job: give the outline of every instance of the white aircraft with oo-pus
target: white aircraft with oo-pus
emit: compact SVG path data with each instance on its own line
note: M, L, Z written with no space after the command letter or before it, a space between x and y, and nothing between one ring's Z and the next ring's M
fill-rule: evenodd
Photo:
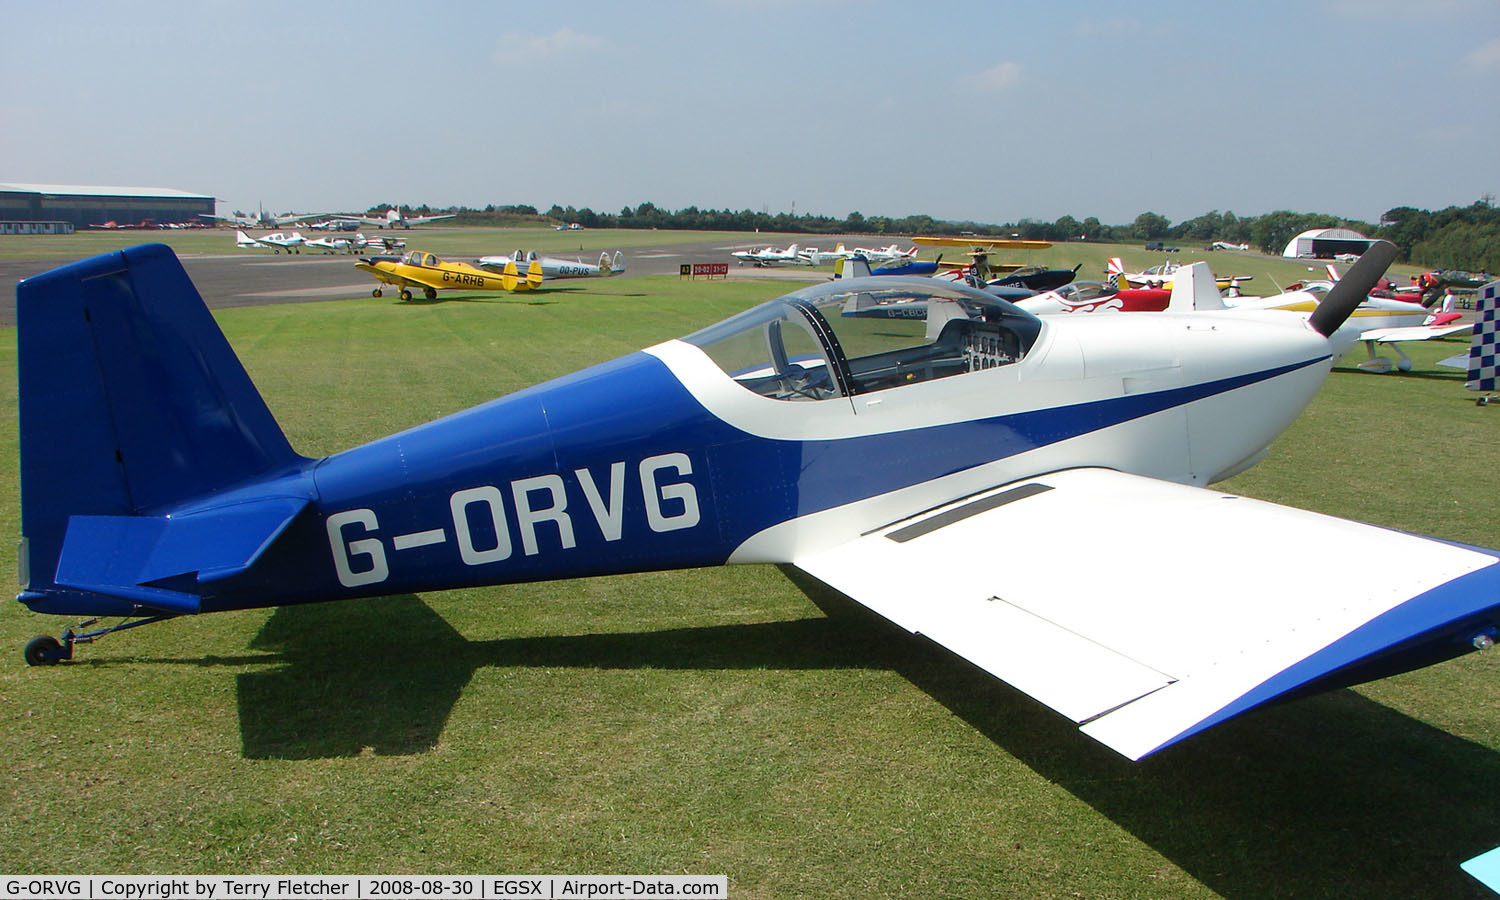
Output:
M508 265L513 264L521 271L525 272L532 261L539 263L543 279L550 281L564 279L610 277L622 274L626 271L626 262L621 251L617 250L612 257L606 252L602 252L596 264L586 263L579 259L570 260L562 258L542 256L535 251L518 250L508 255L496 255L483 257L476 260L478 267L497 273L504 273Z
M1228 495L1207 486L1255 464L1320 389L1340 348L1332 339L1395 254L1379 242L1309 315L1279 310L1038 317L982 291L930 278L849 278L806 287L684 336L319 460L294 451L169 247L154 244L101 255L20 282L17 292L23 605L36 614L137 617L118 626L33 638L24 654L34 666L70 660L76 645L150 622L228 610L532 581L742 563L793 565L909 631L922 634L1078 723L1083 732L1135 760L1276 699L1360 682L1492 646L1500 629L1500 553ZM905 300L916 316L884 319L848 313Z

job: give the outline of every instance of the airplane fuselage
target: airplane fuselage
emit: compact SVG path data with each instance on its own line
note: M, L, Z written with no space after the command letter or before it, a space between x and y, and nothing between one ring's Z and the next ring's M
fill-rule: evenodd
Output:
M738 562L784 562L803 553L1000 483L1066 468L1095 466L1203 485L1252 462L1313 396L1329 370L1328 344L1296 315L1244 317L1229 313L1214 318L1156 315L1048 320L1027 356L1014 364L867 393L802 402L771 399L744 389L693 344L674 340L247 485L152 513L180 516L269 495L306 498L312 502L255 567L204 594L202 611Z

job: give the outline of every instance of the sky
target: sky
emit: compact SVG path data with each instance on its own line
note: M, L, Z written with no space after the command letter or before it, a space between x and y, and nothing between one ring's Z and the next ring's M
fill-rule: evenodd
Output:
M1123 225L1148 210L1178 222L1214 210L1253 216L1281 208L1372 221L1394 206L1438 209L1500 194L1500 0L1261 0L1257 2L863 2L856 0L518 3L438 0L417 4L384 2L1 0L9 87L0 96L0 182L165 187L216 196L220 212L358 212L377 204L576 206L609 213L648 201L662 207L905 216L998 223L1072 216Z

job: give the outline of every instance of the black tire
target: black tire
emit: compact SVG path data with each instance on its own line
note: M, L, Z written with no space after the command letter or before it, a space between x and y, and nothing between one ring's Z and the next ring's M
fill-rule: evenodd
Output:
M424 296L426 300L433 301L437 299L437 290L430 288L426 288L424 291Z
M402 290L399 295L400 299L408 302L412 300L413 296L409 290Z
M57 639L49 635L40 635L27 642L24 649L24 656L28 666L54 665L62 659L62 645Z
M372 292L372 297L377 298L381 298L383 293L381 288L376 287Z

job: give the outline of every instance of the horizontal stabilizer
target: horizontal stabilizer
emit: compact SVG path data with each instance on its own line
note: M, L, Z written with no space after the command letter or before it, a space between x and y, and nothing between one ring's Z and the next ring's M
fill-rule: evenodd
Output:
M1476 634L1493 634L1500 619L1500 560L1491 552L1202 489L1101 469L1075 469L1051 474L991 491L794 561L798 567L914 633L921 633L1078 722L1084 732L1135 760L1239 713L1299 689L1356 683L1468 651Z
M57 585L119 597L174 612L197 612L197 594L158 587L159 583L194 575L199 585L221 580L246 571L309 503L307 498L272 497L189 513L167 516L75 516L69 521L55 578Z

